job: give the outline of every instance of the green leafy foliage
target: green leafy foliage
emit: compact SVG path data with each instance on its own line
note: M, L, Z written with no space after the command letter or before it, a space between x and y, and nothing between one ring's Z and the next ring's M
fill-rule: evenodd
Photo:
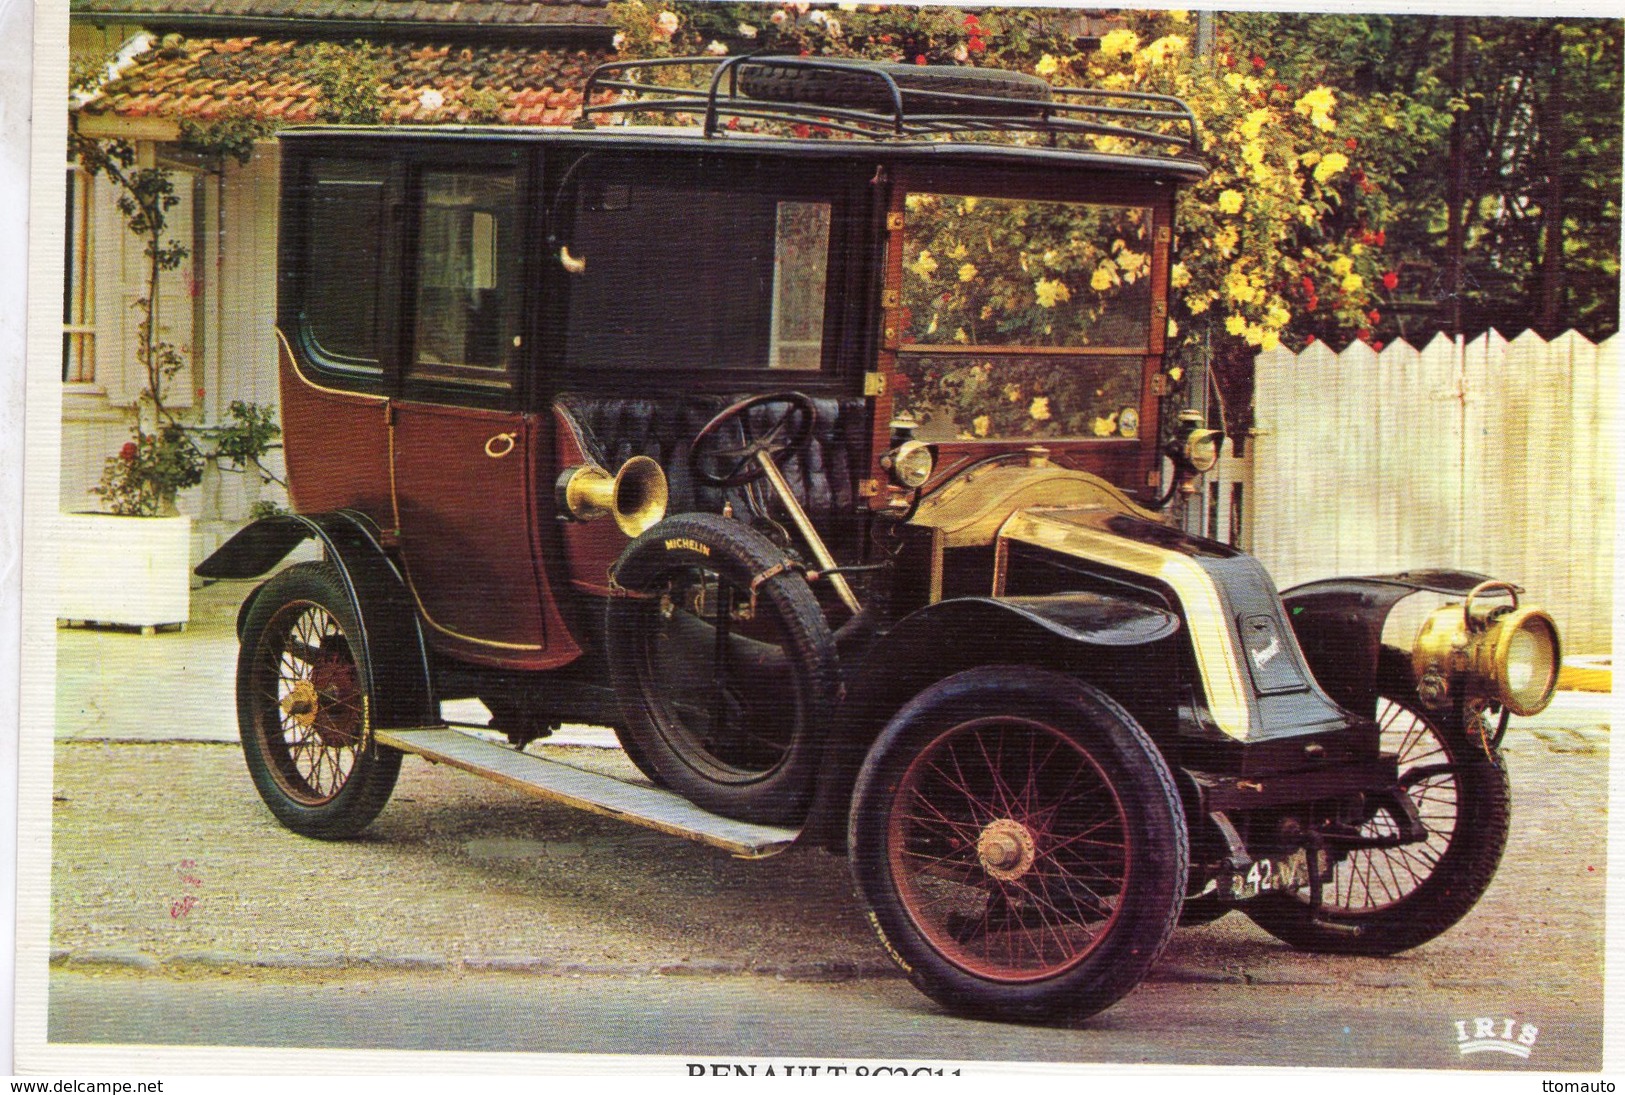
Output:
M383 79L380 51L368 43L358 40L349 46L328 42L319 43L311 53L306 66L307 77L321 90L317 114L322 120L339 124L367 125L379 123L383 107L383 98L380 89Z
M189 361L180 347L158 337L161 274L180 268L190 250L168 236L168 215L180 201L170 171L140 164L134 146L123 140L97 141L75 133L71 140L72 152L91 176L104 176L116 187L116 204L130 231L142 239L146 266L143 294L132 303L139 315L135 355L145 383L137 399L132 439L105 462L101 483L93 489L116 515L150 516L171 510L178 491L199 484L205 462L219 458L238 471L252 467L265 481L281 482L260 461L280 434L273 409L233 400L227 424L208 426L182 421L166 400L166 391ZM233 128L211 146L217 155L231 154L249 130Z

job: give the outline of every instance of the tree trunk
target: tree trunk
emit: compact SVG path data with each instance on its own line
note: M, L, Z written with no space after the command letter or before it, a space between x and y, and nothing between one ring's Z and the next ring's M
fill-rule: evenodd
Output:
M1463 280L1464 224L1466 212L1462 205L1465 192L1465 121L1463 111L1453 110L1449 138L1449 170L1447 194L1447 305L1445 317L1448 333L1453 336L1463 334L1461 296ZM1451 77L1451 98L1456 99L1463 96L1466 80L1468 19L1456 18L1453 24Z
M1560 333L1564 274L1564 217L1563 158L1566 144L1564 79L1562 48L1563 28L1561 24L1551 28L1548 47L1550 83L1540 119L1546 192L1543 211L1541 289L1537 329L1543 337L1552 338Z

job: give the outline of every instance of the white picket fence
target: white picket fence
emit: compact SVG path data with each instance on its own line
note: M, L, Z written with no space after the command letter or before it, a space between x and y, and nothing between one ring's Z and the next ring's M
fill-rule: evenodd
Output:
M1595 345L1572 331L1548 342L1529 332L1509 341L1493 331L1469 343L1438 336L1420 350L1398 341L1378 352L1357 341L1338 355L1318 343L1295 355L1281 348L1257 357L1256 428L1243 460L1226 459L1209 489L1218 502L1208 530L1254 551L1282 587L1333 575L1378 574L1411 568L1455 566L1518 582L1557 618L1569 653L1611 652L1620 336Z

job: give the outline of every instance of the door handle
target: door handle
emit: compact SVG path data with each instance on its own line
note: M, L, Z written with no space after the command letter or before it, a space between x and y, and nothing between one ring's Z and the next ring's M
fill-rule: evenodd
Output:
M484 447L485 455L496 460L505 457L514 449L516 441L514 433L500 433L487 440Z

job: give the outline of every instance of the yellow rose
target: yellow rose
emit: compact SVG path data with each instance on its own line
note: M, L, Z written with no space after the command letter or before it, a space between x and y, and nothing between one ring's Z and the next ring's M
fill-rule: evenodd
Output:
M1040 279L1035 285L1035 292L1038 304L1045 308L1053 308L1058 301L1066 301L1070 299L1070 293L1066 285L1061 280Z
M1034 70L1037 75L1046 77L1051 75L1059 69L1059 63L1052 55L1045 53L1041 57Z
M1353 262L1351 258L1347 256L1338 256L1332 263L1331 268L1334 275L1341 277L1350 273L1353 268Z
M929 280L932 273L937 269L938 265L929 250L921 250L915 262L909 267L922 279Z
M1236 315L1232 315L1226 318L1225 325L1227 332L1233 335L1241 335L1244 331L1246 327L1245 320L1240 316Z
M1240 125L1239 131L1245 140L1254 140L1259 136L1262 130L1273 118L1272 112L1267 108L1260 108L1249 112Z
M1237 191L1233 189L1226 189L1219 194L1218 201L1218 206L1221 212L1232 215L1240 212L1243 204L1243 196Z
M980 415L973 419L973 430L976 437L987 437L990 427L990 418L986 415Z
M1325 154L1314 168L1313 176L1318 183L1325 184L1348 166L1349 161L1346 155L1336 151Z
M1051 415L1048 398L1039 396L1033 399L1029 407L1029 416L1037 421L1045 421L1050 419Z
M1170 272L1171 284L1173 288L1183 288L1189 285L1192 279L1189 272L1183 263L1177 263L1172 268Z
M1116 432L1118 414L1114 412L1107 416L1094 418L1091 425L1092 432L1095 436L1104 437L1110 436Z
M958 268L958 277L961 282L967 283L975 279L978 272L976 266L970 263L966 263Z
M1103 292L1120 282L1115 266L1109 258L1097 266L1091 277L1091 288L1098 292Z
M1109 58L1133 53L1138 46L1140 40L1138 35L1134 32L1125 28L1119 28L1108 33L1101 40L1099 50L1102 56Z
M959 327L956 331L953 337L955 342L962 344L968 344L969 340L969 336L963 327Z
M1280 345L1280 338L1278 333L1272 330L1269 330L1264 333L1259 345L1261 350L1268 351L1275 349Z
M1346 293L1354 293L1360 291L1364 284L1363 279L1359 274L1350 273L1342 278L1340 285L1341 289Z

